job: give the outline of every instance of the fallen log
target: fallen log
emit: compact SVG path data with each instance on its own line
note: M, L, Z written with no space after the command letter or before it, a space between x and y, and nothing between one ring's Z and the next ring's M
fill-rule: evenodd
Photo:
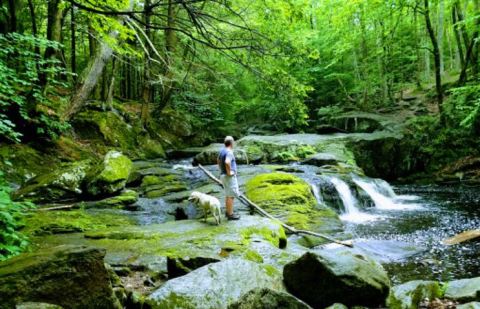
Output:
M33 209L36 211L46 211L63 210L68 210L76 208L79 208L79 205L77 204L70 204L68 205L63 205L48 207L40 208L42 207L36 208Z
M478 230L473 230L465 231L454 236L444 240L443 243L447 245L453 245L457 244L476 239L480 239L480 229L476 229Z
M244 204L257 212L261 215L274 220L278 221L289 233L294 234L300 234L312 236L322 238L335 243L345 246L349 247L353 247L353 243L349 241L341 241L330 237L326 235L306 230L300 230L285 223L276 218L267 212L259 206L250 200L244 195L240 193L239 200ZM198 167L211 179L223 188L222 182L210 172L204 168L200 163Z

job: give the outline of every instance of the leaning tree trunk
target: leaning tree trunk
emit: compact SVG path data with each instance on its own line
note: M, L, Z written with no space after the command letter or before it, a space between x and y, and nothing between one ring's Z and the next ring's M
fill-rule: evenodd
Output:
M81 108L87 100L102 74L107 63L113 54L112 48L105 42L99 43L94 56L89 62L86 68L78 79L77 82L75 94L71 97L70 103L62 116L62 119L67 121L73 117ZM115 40L118 36L118 31L112 31L109 35L112 40ZM130 11L133 6L133 0L130 0L130 5L129 3ZM118 17L123 20L124 16Z
M425 20L428 33L432 44L433 50L434 61L435 69L435 80L437 96L437 101L438 107L440 114L441 119L443 122L443 110L442 106L443 102L443 91L441 81L441 65L440 52L437 40L431 22L430 17L429 4L429 0L424 0L425 16Z

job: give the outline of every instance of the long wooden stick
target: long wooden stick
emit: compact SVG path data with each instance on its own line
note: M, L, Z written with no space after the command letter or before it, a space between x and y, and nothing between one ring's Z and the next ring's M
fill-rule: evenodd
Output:
M270 214L263 209L259 206L250 200L244 195L240 193L239 199L241 202L257 211L261 215L277 221L289 232L293 234L303 234L322 238L335 243L349 247L353 247L353 244L350 242L348 242L337 240L326 235L306 230L299 230L281 221ZM198 167L211 179L219 185L223 187L222 182L210 172L204 168L200 163Z

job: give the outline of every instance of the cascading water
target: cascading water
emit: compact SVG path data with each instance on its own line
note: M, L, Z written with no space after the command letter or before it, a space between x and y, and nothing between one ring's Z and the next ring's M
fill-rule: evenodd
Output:
M358 178L354 178L353 181L363 190L367 193L375 205L376 208L384 210L398 210L421 209L422 207L418 204L409 204L401 203L401 201L413 200L417 198L413 196L397 196L394 192L390 185L384 181L360 179Z
M376 216L360 212L356 205L357 205L357 200L353 195L347 183L346 183L338 178L333 177L329 179L335 187L341 199L344 206L344 213L339 217L343 220L359 223L362 222L369 221L379 218Z
M323 200L318 188L319 187L315 184L310 184L311 186L312 192L314 196L317 201L318 204L323 204Z

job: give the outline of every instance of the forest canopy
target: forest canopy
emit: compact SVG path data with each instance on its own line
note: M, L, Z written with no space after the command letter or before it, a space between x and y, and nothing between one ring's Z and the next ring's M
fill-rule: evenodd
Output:
M99 101L104 108L111 108L113 102L137 101L141 106L138 113L146 127L167 107L186 114L201 130L236 125L250 126L270 124L267 129L290 132L307 130L318 124L318 118L350 110L367 111L392 109L401 100L423 91L430 100L440 122L468 128L474 127L477 120L480 103L478 99L478 58L479 0L326 0L322 1L300 0L287 1L159 0L68 0L2 0L0 5L0 135L2 139L16 142L37 139L51 139L68 130L70 122L86 103Z

